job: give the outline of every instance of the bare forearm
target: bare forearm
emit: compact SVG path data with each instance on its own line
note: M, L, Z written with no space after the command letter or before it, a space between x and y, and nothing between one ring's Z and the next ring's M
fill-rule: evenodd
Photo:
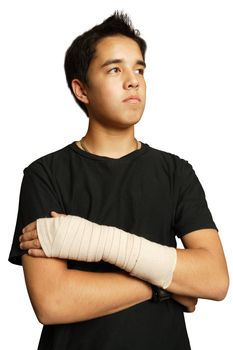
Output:
M152 295L151 287L146 283L138 279L132 277L124 273L100 273L69 270L64 275L64 279L58 294L57 296L58 302L52 314L52 319L49 323L67 323L87 320L102 316L108 315L128 308L142 302L150 299Z
M140 253L136 261L131 262L130 267L130 275L142 280L146 280L153 284L166 288L171 292L178 295L197 298L203 298L217 300L222 300L227 293L229 280L227 270L224 254L219 237L216 230L212 229L203 229L195 231L184 236L182 240L186 249L177 249L174 255L175 249L142 239L139 244L135 244L137 254L133 254L134 258ZM119 259L120 267L124 269L124 258ZM116 250L113 251L115 257L111 263L115 263L116 257L115 258ZM32 246L25 245L23 249L27 249ZM139 249L140 243L143 249ZM89 256L87 251L85 257ZM25 241L29 240L26 236ZM133 271L131 267L134 266ZM117 260L119 255L117 254Z
M131 276L123 272L105 273L97 272L89 272L77 270L71 270L67 269L65 261L58 259L35 258L25 255L23 258L23 263L26 282L30 298L36 314L40 322L44 324L54 324L78 322L95 318L111 314L128 308L144 301L149 300L152 296L152 291L149 284Z
M201 298L217 300L222 300L226 294L228 281L227 277L227 273L222 273L225 269L225 261L222 257L222 264L217 260L215 258L214 254L203 248L197 249L177 249L177 262L172 281L170 285L167 289L169 291L176 294Z
M183 306L184 313L185 312L193 312L195 311L197 302L198 302L198 298L187 296L183 296L175 294L171 294L172 299L174 300Z

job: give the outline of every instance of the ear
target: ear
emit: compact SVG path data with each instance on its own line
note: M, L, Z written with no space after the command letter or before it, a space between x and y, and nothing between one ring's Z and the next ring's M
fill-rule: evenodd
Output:
M90 103L89 102L87 95L87 92L85 87L83 83L77 79L74 79L71 84L72 86L73 93L74 93L77 99L86 104Z

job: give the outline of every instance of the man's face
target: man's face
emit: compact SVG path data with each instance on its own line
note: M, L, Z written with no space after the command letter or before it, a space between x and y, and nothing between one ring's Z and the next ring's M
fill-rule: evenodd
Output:
M105 37L97 44L96 53L91 62L87 73L88 85L86 88L88 102L87 106L90 119L93 118L106 127L121 128L125 128L136 124L140 119L145 108L146 90L146 86L143 74L144 72L144 63L140 48L134 40L124 36Z

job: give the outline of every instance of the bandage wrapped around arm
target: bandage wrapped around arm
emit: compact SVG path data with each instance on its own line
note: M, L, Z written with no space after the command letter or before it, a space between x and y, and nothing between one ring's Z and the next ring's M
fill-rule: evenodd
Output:
M148 240L144 238L112 226L100 225L78 216L67 215L54 218L42 218L37 220L37 227L38 237L44 252L47 257L53 257L80 261L93 262L97 262L101 260L113 264L126 271L131 275L146 281L159 287L165 289L170 285L176 264L177 255L175 248L162 245Z

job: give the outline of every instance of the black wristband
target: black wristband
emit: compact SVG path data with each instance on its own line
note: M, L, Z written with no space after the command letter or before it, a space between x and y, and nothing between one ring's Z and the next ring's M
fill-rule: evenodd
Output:
M165 301L171 298L171 293L170 293L167 291L154 285L151 285L152 291L152 296L151 301L156 302L160 302Z

